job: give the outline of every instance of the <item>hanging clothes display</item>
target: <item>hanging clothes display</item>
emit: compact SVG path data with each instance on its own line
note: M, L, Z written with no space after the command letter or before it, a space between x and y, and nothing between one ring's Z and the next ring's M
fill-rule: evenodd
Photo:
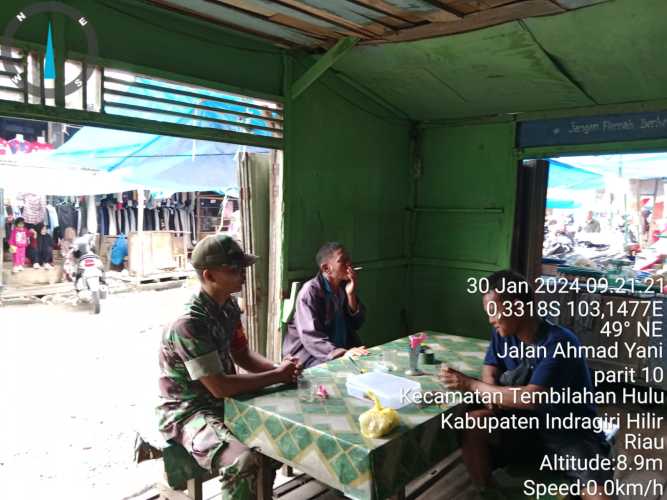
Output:
M77 228L78 226L79 213L76 207L72 204L60 204L55 207L58 221L58 225L64 228L70 227Z
M19 203L23 205L22 217L24 218L26 224L35 224L42 223L45 217L46 203L46 197L43 195L38 195L30 193L22 193L17 196Z
M147 231L154 231L155 229L153 224L154 218L152 214L150 209L144 207L143 212L143 229Z
M181 215L180 210L178 209L174 209L174 217L175 229L177 232L177 236L181 236L182 232Z
M2 209L5 215L7 239L11 232L12 220L17 216L22 216L27 224L44 224L56 250L62 250L62 245L68 246L63 236L68 233L77 235L94 234L113 237L139 231L139 210L142 210L143 231L171 231L174 238L184 238L187 249L191 250L197 242L196 227L196 206L194 194L178 193L164 199L147 196L146 207L138 207L136 192L127 192L120 194L73 196L69 197L36 195L27 192L11 198L6 198Z
M107 234L110 236L117 236L117 227L116 214L117 212L115 206L108 207L106 208L108 221L108 227Z
M17 155L25 154L30 152L31 146L30 142L26 141L23 134L16 134L15 138L12 139L7 142L12 154Z
M187 212L187 211L184 207L181 211L182 230L185 235L189 239L190 228L189 219Z
M161 220L162 218L161 228L164 230L168 230L170 229L169 218L169 211L167 207L163 207L160 209L161 213Z
M125 210L127 210L128 220L129 223L128 228L128 232L136 232L137 230L137 222L135 213L133 207L129 207Z
M96 207L96 216L98 224L97 223L97 228L100 234L105 235L103 234L108 234L108 214L105 208L104 209L101 205Z
M88 233L97 233L98 226L97 219L97 213L95 199L95 195L88 195L88 203L87 212L88 210L86 227Z
M80 204L79 216L77 222L77 235L82 235L85 230L87 226L88 208L88 202L86 197L82 197Z
M46 205L46 209L48 217L48 229L52 232L55 228L60 226L58 215L55 207L51 205Z
M123 221L123 229L122 231L125 235L129 233L131 229L129 215L129 209L125 208L122 210L123 214L122 213Z
M196 222L195 213L193 208L191 208L189 212L189 216L191 228L192 228L191 239L191 249L197 243L198 239L196 232Z

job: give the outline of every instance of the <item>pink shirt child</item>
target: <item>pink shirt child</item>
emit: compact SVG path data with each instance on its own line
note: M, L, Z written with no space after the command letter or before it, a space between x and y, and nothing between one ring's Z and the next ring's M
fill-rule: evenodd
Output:
M9 244L16 247L16 251L13 255L13 262L14 266L25 266L26 248L28 247L30 239L30 231L24 226L15 226L10 233Z

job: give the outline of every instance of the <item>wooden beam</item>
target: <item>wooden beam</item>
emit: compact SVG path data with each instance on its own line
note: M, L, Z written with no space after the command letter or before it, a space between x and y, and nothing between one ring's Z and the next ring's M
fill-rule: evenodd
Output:
M333 47L327 52L294 83L291 88L291 96L294 100L320 77L324 73L359 42L359 39L354 37L347 37L342 39Z
M457 18L457 19L461 17L460 13L454 8L445 1L443 0L424 0L425 2L434 6L443 11L451 14Z
M345 0L348 2L356 4L405 22L416 24L423 21L422 17L410 11L400 9L390 4L383 0Z
M327 21L356 33L362 38L377 38L384 35L385 31L383 28L371 25L362 26L353 22L324 10L316 8L296 0L272 0L275 2L289 7L301 12L312 15L314 17Z
M373 26L378 25L387 29L394 31L411 26L411 23L407 23L404 21L395 19L394 17L390 16L383 15L374 18L366 17L373 22L368 25Z
M372 21L371 25L376 24L394 31L405 28L420 22L418 21L409 21L399 14L401 10L387 3L383 0L342 0L342 3L350 3L383 15L376 17L372 17L366 14L359 14Z
M351 3L362 6L401 20L413 24L420 24L426 21L435 22L445 22L460 19L460 15L440 9L431 11L413 11L400 9L390 4L383 0L345 0Z
M0 114L18 118L69 123L155 134L237 144L279 149L284 147L283 138L279 138L235 132L219 129L195 127L173 123L86 111L67 109L60 109L52 106L32 105L27 105L10 101L0 101Z
M425 21L432 23L443 22L448 22L457 21L461 19L464 15L458 13L458 9L452 9L447 11L440 9L435 9L435 10L423 12L420 13Z
M476 12L479 10L479 6L476 2L475 4L470 3L470 0L441 0L440 3L444 3L447 7L449 12L451 12L460 17L462 17L468 14ZM446 12L441 10L440 10L437 12ZM439 8L442 6L436 6Z
M341 35L335 31L292 16L287 15L265 6L241 0L204 0L210 3L227 7L242 13L270 23L275 24L300 31L307 36L322 40L330 39L335 40L339 39Z
M244 33L263 40L271 42L280 47L291 49L297 48L299 45L295 42L248 28L247 27L226 22L216 17L210 16L194 10L174 5L165 0L148 0L157 7L183 15L186 15L201 20L226 29Z
M335 40L339 39L341 35L334 31L288 16L281 14L275 14L266 19L267 21L298 30L309 36L324 39L331 39Z
M494 8L513 3L518 3L524 0L480 0L480 3L487 7L488 8Z
M570 10L586 7L600 3L607 2L610 0L550 0L554 3L565 9Z
M392 42L404 42L449 35L470 31L504 23L510 21L532 17L558 14L566 11L547 0L528 0L492 9L489 9L465 16L461 21L438 23L401 30L397 35L385 35L385 40Z

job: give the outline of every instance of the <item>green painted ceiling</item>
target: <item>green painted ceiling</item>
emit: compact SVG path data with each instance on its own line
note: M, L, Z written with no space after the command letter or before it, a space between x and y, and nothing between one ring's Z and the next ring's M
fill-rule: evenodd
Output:
M337 63L334 68L386 100L414 119L426 120L470 117L506 113L560 109L572 107L662 99L667 98L667 65L664 58L667 51L667 0L613 0L609 2L554 16L527 19L463 34L412 42L356 47Z

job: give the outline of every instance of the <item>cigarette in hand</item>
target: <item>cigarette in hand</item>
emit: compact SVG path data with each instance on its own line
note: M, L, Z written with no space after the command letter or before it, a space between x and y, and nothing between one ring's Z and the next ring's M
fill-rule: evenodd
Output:
M358 271L363 270L363 267L353 267L354 272L355 271Z

